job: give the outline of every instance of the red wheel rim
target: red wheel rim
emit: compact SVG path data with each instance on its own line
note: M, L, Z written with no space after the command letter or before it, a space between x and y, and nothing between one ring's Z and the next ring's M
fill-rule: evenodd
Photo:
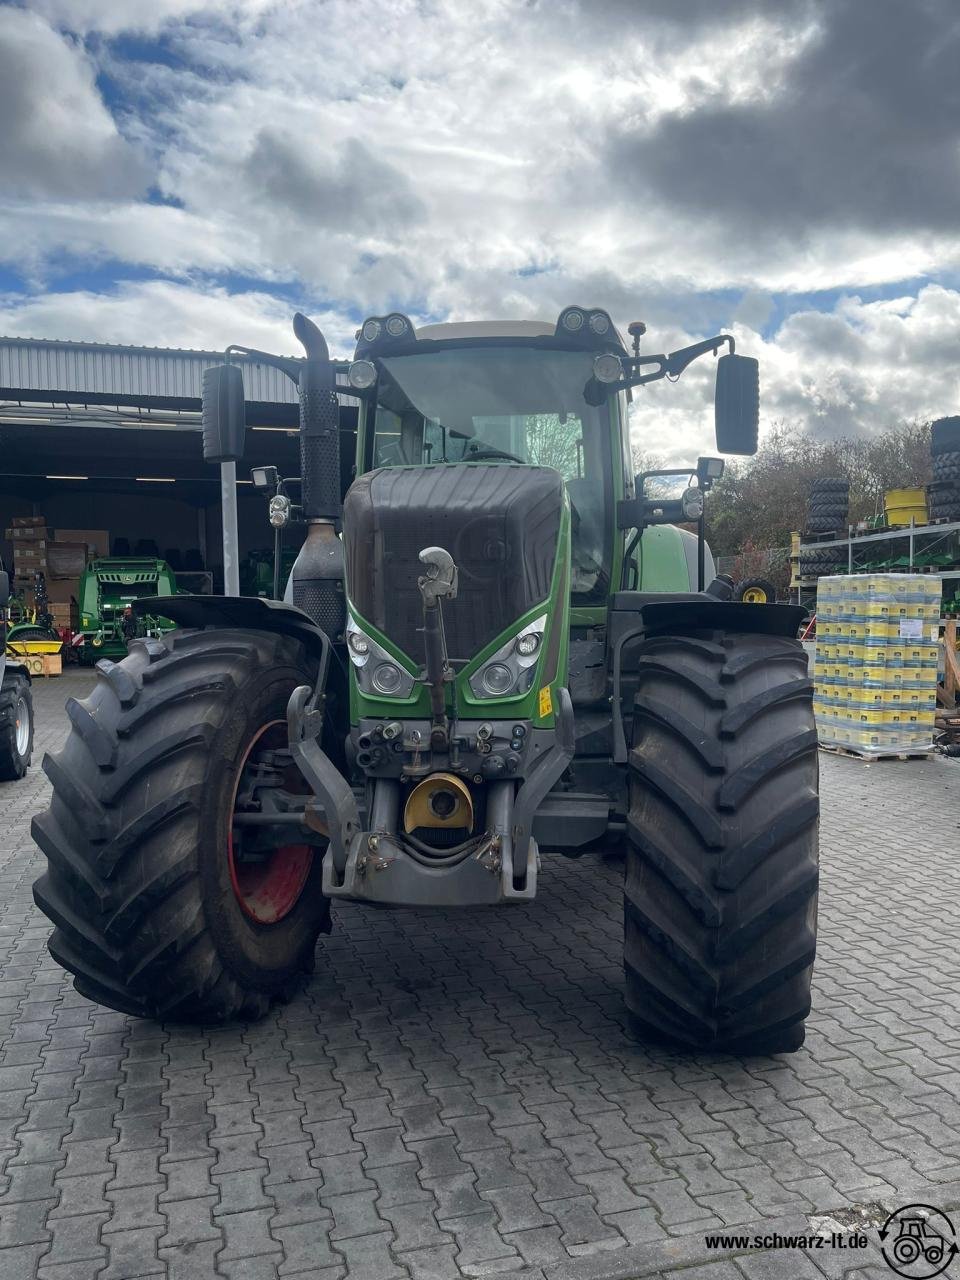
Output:
M292 911L301 896L311 869L314 851L309 844L293 844L278 846L265 861L245 863L235 856L232 818L243 773L254 750L269 731L285 727L285 721L276 720L262 727L249 744L240 762L231 803L231 819L227 834L228 861L232 887L238 903L246 916L260 925L277 924Z

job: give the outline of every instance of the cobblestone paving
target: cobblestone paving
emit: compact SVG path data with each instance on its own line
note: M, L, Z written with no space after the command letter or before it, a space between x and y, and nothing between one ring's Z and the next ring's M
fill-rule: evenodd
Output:
M34 909L29 891L40 864L27 824L47 796L38 753L27 780L0 786L0 1272L1 1280L122 1280L138 1276L379 1280L513 1275L524 1280L603 1280L684 1271L685 1280L757 1280L890 1277L872 1229L867 1251L705 1249L705 1231L808 1233L841 1209L927 1201L948 1211L960 1203L960 763L940 761L874 764L824 756L823 890L814 1015L804 1050L785 1058L684 1057L632 1042L621 1006L620 864L597 857L549 861L534 905L496 912L419 914L337 906L334 933L320 945L316 974L300 996L259 1024L197 1030L139 1022L83 1000L45 950L48 922ZM55 746L65 732L62 700L89 687L90 677L74 674L36 685L40 748Z

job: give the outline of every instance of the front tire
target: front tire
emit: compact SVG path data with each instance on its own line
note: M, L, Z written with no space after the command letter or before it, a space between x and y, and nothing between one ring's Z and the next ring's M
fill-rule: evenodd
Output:
M31 684L27 676L14 669L4 670L0 692L0 781L17 781L25 775L31 762L34 736L34 720Z
M212 1022L260 1015L311 966L317 935L329 920L329 905L321 891L321 856L318 850L272 920L269 911L249 909L263 897L244 898L234 865L231 832L237 786L250 752L270 726L282 725L290 693L297 685L312 683L314 674L302 645L290 638L258 631L204 630L133 642L127 659L98 664L98 683L88 698L66 703L72 729L62 750L45 758L43 767L53 786L52 806L33 820L32 835L48 859L47 871L34 885L35 902L56 926L48 946L54 958L74 975L76 989L96 1002L143 1017Z
M624 953L627 1004L642 1035L698 1049L750 1053L790 1052L802 1045L815 949L818 877L818 776L817 743L806 655L795 640L761 635L699 633L649 639L640 649L630 762Z

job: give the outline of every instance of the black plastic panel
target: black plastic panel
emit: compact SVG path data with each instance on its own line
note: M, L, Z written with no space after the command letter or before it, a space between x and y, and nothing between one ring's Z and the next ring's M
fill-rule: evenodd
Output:
M564 485L555 470L525 466L466 464L416 468L383 468L359 477L346 496L343 517L348 593L359 612L416 661L422 656L422 608L417 579L424 570L417 557L422 549L436 544L451 553L460 573L458 598L444 603L443 618L450 658L469 659L530 608L547 597L556 558Z

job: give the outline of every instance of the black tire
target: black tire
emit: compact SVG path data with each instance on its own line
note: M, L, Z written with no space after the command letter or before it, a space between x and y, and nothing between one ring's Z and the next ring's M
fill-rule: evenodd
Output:
M822 517L818 515L808 517L806 532L811 533L828 533L838 531L841 527L841 523L840 519L833 517Z
M942 418L933 422L931 428L931 454L935 456L950 453L960 452L960 416L955 415Z
M736 587L735 600L751 603L769 604L776 603L777 593L775 585L770 581L761 577L742 580Z
M842 494L846 495L849 491L849 481L842 477L824 477L814 480L811 486L811 497L815 494Z
M329 904L321 892L322 859L315 851L302 889L289 913L276 923L261 924L247 916L233 888L227 845L234 791L247 750L265 726L283 720L290 691L315 678L310 662L298 641L266 632L212 629L134 641L125 660L98 663L98 683L86 700L66 702L71 729L63 749L43 760L54 791L50 808L33 820L32 833L47 859L47 870L34 886L36 904L55 924L49 951L73 976L78 992L98 1002L141 1017L210 1022L262 1016L274 997L287 995L301 972L311 969L318 932L329 924Z
M837 561L829 562L808 560L802 557L799 561L798 570L801 577L812 577L829 576L843 572L846 568L846 562Z
M34 737L34 720L31 683L27 676L17 669L4 670L0 692L0 781L16 781L24 776L31 763Z
M808 501L808 512L831 513L846 514L849 505L846 497L833 494L818 495L814 493Z
M818 881L818 774L817 741L806 655L797 640L760 635L703 633L650 639L640 649L629 781L624 953L627 1003L641 1034L698 1049L750 1053L791 1052L803 1043L815 949Z

